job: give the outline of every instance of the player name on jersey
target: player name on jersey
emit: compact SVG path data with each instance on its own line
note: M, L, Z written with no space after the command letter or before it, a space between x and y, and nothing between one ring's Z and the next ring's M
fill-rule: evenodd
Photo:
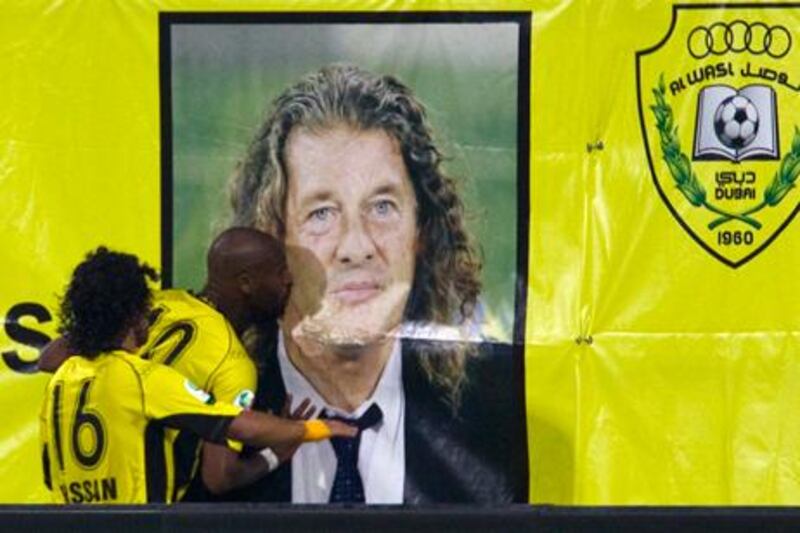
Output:
M115 502L117 499L117 482L115 477L107 477L85 480L81 482L76 481L68 484L60 484L59 488L63 496L65 502L72 503L84 503Z

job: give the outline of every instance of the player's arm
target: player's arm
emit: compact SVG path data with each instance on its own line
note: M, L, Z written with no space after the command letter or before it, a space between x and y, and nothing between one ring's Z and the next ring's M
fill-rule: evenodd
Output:
M192 414L177 414L159 419L166 425L179 429L193 432L206 441L222 444L229 438L255 448L291 449L303 443L324 440L334 437L353 437L358 433L355 427L336 420L289 420L268 413L250 410L246 411L234 406L219 407L223 404L206 405L202 404L202 409L194 409ZM164 394L171 394L165 390Z
M249 456L245 456L233 450L226 446L205 442L202 449L202 476L203 482L210 492L218 495L231 490L251 484L273 470L281 463L289 459L297 449L298 445L276 448L275 450L268 448L259 453ZM292 413L291 408L291 396L287 396L287 400L282 416L296 420L306 420L312 417L316 409L310 405L310 401L306 398Z
M277 467L278 459L267 449L262 454L246 455L241 453L241 442L236 446L216 444L204 441L201 453L201 476L204 486L213 494L218 495L236 488L248 485ZM257 382L256 369L251 359L235 338L235 334L231 329L227 342L228 348L221 361L209 377L208 384L217 401L235 404L249 409Z
M171 368L153 363L141 375L145 416L177 429L192 431L204 440L221 444L227 439L232 439L256 448L288 448L307 442L322 440L337 436L352 437L357 433L354 427L338 421L306 420L290 420L267 413L255 411L245 411L241 407L222 402L214 403L210 395L194 387L182 376Z
M227 438L234 439L256 448L271 448L276 449L296 447L303 443L324 440L334 437L354 437L357 433L357 429L352 426L336 420L324 420L315 419L303 421L290 420L267 413L256 411L243 411L231 421L226 433Z
M71 347L66 337L62 336L53 340L45 346L40 355L37 365L39 371L50 373L54 373L67 358L76 353Z
M202 448L202 479L205 486L212 494L219 495L239 487L245 486L259 479L271 471L271 464L266 457L259 454L247 457L242 456L237 452L224 445L214 444L210 442L204 442Z

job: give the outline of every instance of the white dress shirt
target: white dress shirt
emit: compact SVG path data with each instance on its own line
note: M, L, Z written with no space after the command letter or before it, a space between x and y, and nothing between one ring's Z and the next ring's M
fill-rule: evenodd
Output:
M402 381L402 360L400 342L396 342L372 396L350 414L329 405L291 362L286 351L282 332L279 336L278 357L281 373L287 393L291 394L296 403L307 397L319 411L326 409L328 413L346 418L359 418L374 403L379 406L383 414L381 422L362 432L358 461L358 466L363 484L366 504L399 504L403 502L405 467L404 422L405 402ZM335 475L337 460L331 444L328 440L302 444L292 458L292 503L328 503Z

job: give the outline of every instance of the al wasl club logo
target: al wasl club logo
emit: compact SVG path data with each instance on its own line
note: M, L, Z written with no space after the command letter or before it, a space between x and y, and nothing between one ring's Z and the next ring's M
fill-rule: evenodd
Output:
M656 46L636 53L640 122L652 175L657 189L673 216L701 247L718 260L735 269L762 253L792 221L800 204L800 191L796 190L800 173L800 38L788 22L800 17L800 5L692 5L674 5L671 28Z

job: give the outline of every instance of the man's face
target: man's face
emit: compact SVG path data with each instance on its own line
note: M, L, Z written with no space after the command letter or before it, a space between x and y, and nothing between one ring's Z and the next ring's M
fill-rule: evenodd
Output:
M417 240L416 198L397 142L382 130L358 131L345 126L313 132L299 127L289 135L285 150L288 184L286 207L286 243L293 284L287 315L324 345L364 346L381 340L400 323L413 279Z

